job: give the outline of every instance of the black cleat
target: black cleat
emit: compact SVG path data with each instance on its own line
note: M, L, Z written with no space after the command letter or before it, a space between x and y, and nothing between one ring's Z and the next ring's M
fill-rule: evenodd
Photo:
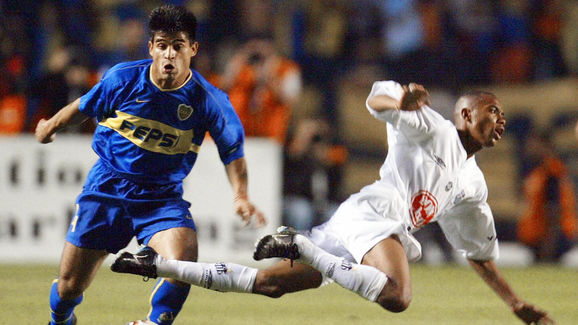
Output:
M257 242L254 253L253 258L258 261L267 258L279 257L280 258L287 258L291 260L291 266L293 261L300 258L300 254L296 243L294 243L294 238L297 233L293 228L282 226L277 229L277 234L267 235L262 238Z
M157 278L157 274L155 261L157 254L155 250L150 247L145 247L135 254L124 252L117 258L111 266L111 271L119 273L129 273L144 276L145 280L149 278Z

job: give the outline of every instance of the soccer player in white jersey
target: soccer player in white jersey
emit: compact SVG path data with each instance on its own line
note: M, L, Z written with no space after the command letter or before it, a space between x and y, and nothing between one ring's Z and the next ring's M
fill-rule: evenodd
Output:
M421 246L412 234L431 222L438 222L452 246L466 257L473 268L521 320L528 324L553 324L547 313L521 299L513 290L498 270L494 261L498 256L498 244L492 213L486 201L488 192L483 175L476 163L474 154L483 148L494 146L502 137L506 124L500 101L491 93L480 91L469 92L460 97L455 106L455 125L429 107L429 94L423 86L416 84L404 86L392 81L379 81L374 84L365 104L373 116L387 124L388 155L380 170L380 179L352 195L343 203L329 221L302 235L283 227L277 234L265 236L257 244L254 256L256 260L274 257L288 258L264 270L245 268L241 273L217 271L227 268L227 264L207 265L165 259L149 248L138 255L124 253L114 262L115 271L151 276L167 276L214 290L250 292L276 297L288 293L316 287L331 280L392 312L401 312L408 308L412 297L409 263L421 257ZM244 273L256 273L249 283Z

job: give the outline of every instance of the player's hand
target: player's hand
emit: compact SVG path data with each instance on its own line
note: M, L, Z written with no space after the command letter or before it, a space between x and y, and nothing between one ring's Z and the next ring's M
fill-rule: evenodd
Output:
M238 197L234 199L234 207L236 212L243 220L245 226L249 225L254 217L255 221L255 228L263 227L267 223L266 219L261 211L251 202L245 198L240 198Z
M48 120L44 119L41 119L38 123L35 130L35 136L37 140L41 143L49 143L53 141L54 141L55 135L56 134L50 133Z
M428 91L420 84L411 83L406 86L402 86L404 93L402 96L400 103L400 110L408 111L412 111L420 109L424 105L430 105L430 96Z
M548 317L547 312L543 311L532 305L524 302L520 302L513 307L513 312L523 321L527 324L545 325L556 324L552 319Z

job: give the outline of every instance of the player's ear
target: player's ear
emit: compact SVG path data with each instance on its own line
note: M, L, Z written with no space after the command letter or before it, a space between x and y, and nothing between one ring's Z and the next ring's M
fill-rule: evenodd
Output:
M467 122L471 122L472 117L472 113L471 109L467 108L462 108L460 112L460 114L463 120Z
M192 57L196 56L197 52L198 54L199 43L195 41L194 40L191 44L192 53Z
M151 39L150 41L149 39L148 44L149 55L152 57L153 45L153 43Z

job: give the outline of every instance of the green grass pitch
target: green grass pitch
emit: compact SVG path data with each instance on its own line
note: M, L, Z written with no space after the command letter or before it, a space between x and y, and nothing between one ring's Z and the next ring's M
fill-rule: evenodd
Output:
M428 266L412 264L413 300L409 309L399 314L390 313L334 284L319 289L286 295L276 300L262 296L231 293L219 293L197 288L192 289L188 299L175 324L215 324L226 325L261 324L265 325L350 324L442 324L447 325L456 324L522 324L468 266ZM148 311L148 298L155 281L144 282L137 276L114 274L105 266L100 271L92 285L85 294L84 301L76 310L80 325L93 325L124 324L129 321L143 318ZM57 272L57 266L23 265L0 265L0 324L46 324L49 316L48 297L50 284ZM503 273L520 296L548 311L558 324L578 324L578 274L577 270L552 266L535 266L527 268L513 268L503 269Z

